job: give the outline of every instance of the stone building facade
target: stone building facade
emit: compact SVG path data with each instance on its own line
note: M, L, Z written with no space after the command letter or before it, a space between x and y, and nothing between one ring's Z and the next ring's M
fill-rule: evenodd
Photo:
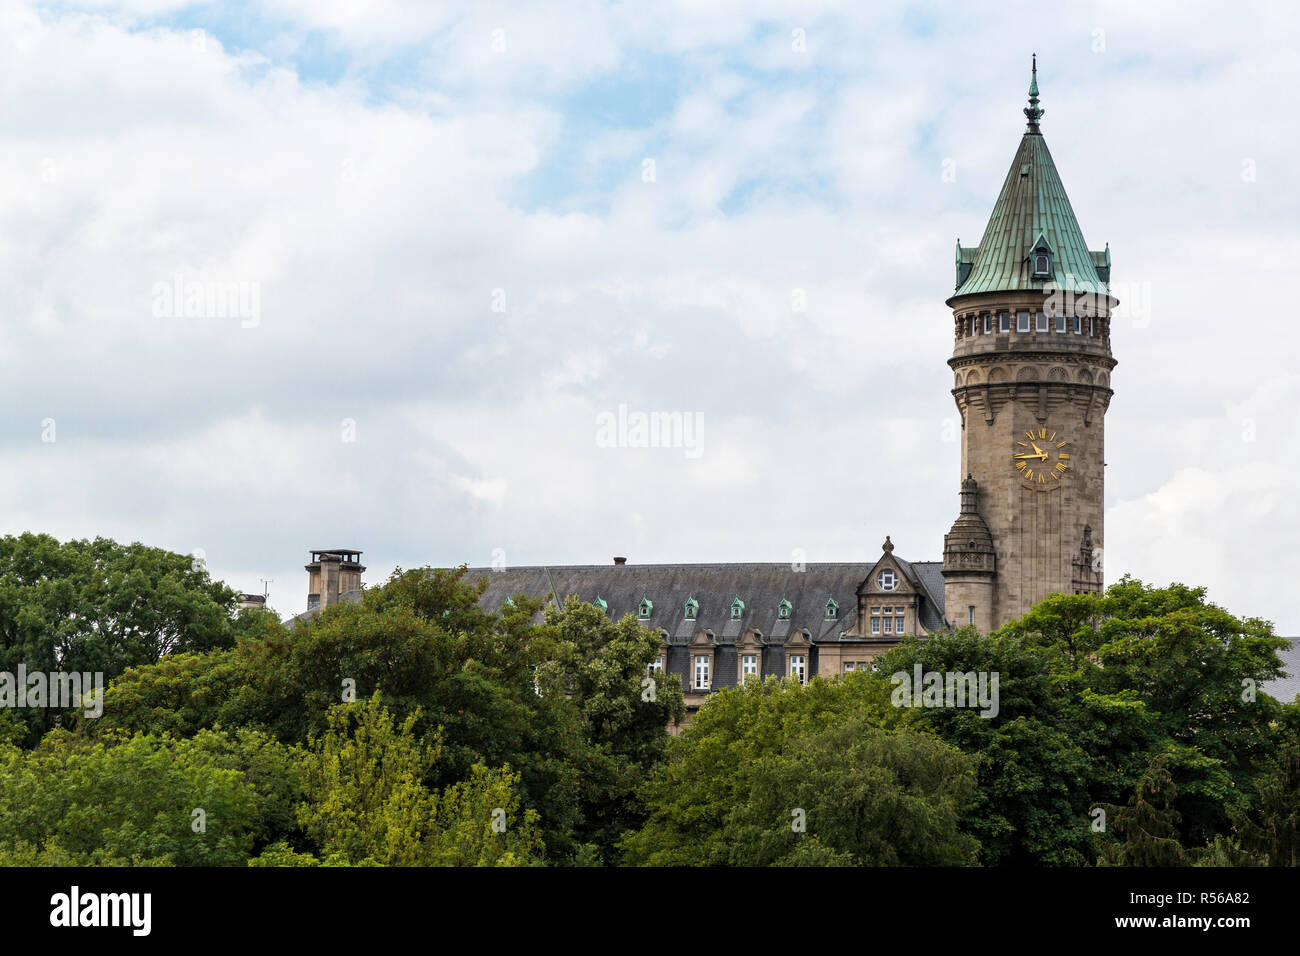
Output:
M1104 510L1104 418L1113 392L1110 317L1117 300L1109 294L1111 252L1087 247L1041 131L1035 64L1025 113L1028 123L980 243L970 248L957 244L955 293L946 301L954 315L953 394L961 419L961 511L944 545L945 601L949 623L995 629L1052 593L1086 593L1100 590Z

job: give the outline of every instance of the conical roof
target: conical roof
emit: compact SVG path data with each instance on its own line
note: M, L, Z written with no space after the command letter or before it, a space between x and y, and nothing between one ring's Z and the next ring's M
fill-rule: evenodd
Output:
M1096 253L1089 251L1037 121L1044 113L1037 106L1036 65L1030 91L1030 107L1024 111L1029 122L978 247L957 247L957 295L1007 291L1040 290L1052 282L1061 289L1085 292L1106 292L1109 279L1109 249ZM1034 276L1032 256L1035 251L1049 252L1050 276Z

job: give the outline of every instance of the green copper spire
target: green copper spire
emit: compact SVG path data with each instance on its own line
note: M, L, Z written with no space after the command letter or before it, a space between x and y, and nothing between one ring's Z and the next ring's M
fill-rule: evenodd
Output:
M1039 126L1039 121L1046 111L1038 107L1038 89L1036 79L1036 54L1034 54L1032 62L1031 79L1029 90L1029 106L1023 111L1028 120L1027 133L1040 133Z
M1030 121L1012 161L992 213L978 246L956 246L956 296L1054 288L1079 292L1108 292L1111 269L1110 250L1093 252L1087 246L1053 160L1037 122L1043 111L1037 107L1036 56L1029 89L1031 106L1024 111Z

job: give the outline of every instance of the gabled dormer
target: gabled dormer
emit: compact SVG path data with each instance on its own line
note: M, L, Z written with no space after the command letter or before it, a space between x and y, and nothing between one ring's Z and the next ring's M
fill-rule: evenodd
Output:
M1029 266L1032 279L1037 280L1050 280L1053 276L1055 253L1045 234L1040 232L1031 249L1029 259Z

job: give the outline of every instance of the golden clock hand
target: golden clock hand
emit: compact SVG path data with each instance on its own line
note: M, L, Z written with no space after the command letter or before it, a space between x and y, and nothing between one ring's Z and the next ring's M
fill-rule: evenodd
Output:
M1013 456L1016 459L1041 459L1047 457L1041 454L1030 454L1017 454Z
M1035 453L1045 459L1046 455L1035 443L1031 441L1031 444L1034 449Z

